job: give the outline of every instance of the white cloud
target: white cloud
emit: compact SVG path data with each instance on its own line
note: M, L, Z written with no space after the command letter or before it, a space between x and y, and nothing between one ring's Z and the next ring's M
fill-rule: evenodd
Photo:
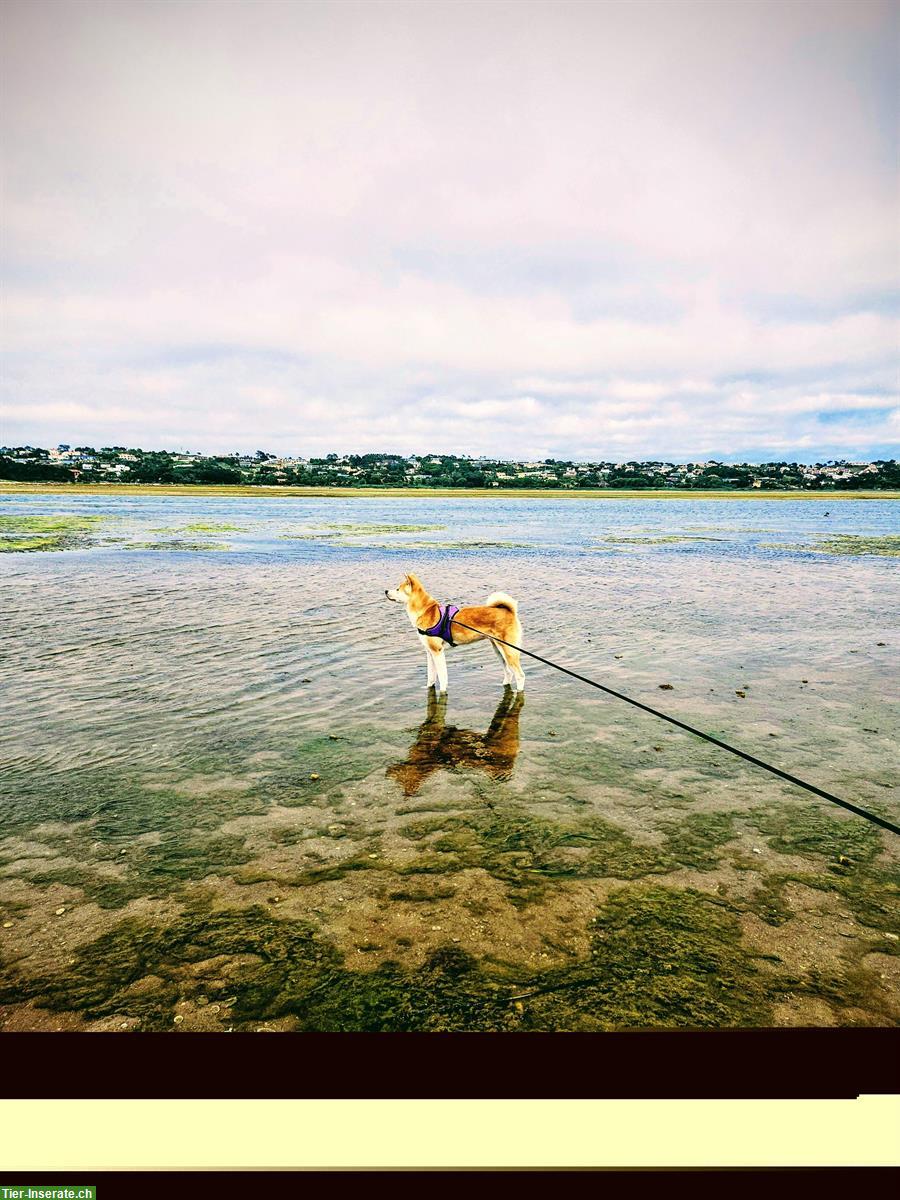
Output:
M826 444L822 437L881 445L897 430L885 417L898 333L883 296L896 282L893 6L881 3L535 3L482 3L173 3L8 2L4 146L6 162L5 440L163 440L163 436L215 448L291 442L293 447L396 448L575 454L615 446L650 454L677 443L688 453ZM869 428L841 417L824 427L816 415L870 411Z

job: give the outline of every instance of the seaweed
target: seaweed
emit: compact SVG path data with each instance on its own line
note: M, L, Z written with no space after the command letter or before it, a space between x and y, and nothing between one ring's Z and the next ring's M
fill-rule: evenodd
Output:
M691 813L679 822L664 822L662 827L666 834L665 848L682 866L705 870L713 869L722 859L722 847L737 836L734 827L735 813Z
M693 1028L760 1025L772 1022L772 996L780 991L779 982L761 971L754 958L741 944L741 928L737 917L716 900L692 889L681 890L652 885L613 892L596 916L588 963L546 974L537 987L519 997L533 1001L532 1027L613 1029L634 1028Z

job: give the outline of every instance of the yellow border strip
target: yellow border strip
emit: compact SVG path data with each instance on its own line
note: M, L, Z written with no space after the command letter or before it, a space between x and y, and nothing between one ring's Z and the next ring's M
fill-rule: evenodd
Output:
M855 1101L817 1101L327 1100L319 1101L247 1100L0 1100L0 1170L5 1178L51 1171L82 1173L99 1170L321 1168L359 1167L800 1166L900 1166L900 1096L868 1096Z

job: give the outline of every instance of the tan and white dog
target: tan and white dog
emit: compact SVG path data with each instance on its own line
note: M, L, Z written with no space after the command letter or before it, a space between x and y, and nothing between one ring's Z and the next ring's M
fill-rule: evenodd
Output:
M468 629L456 623L452 625L453 644L466 645L494 636L521 646L522 629L517 613L517 602L510 596L498 592L490 595L483 605L461 607L456 615L457 621L474 628ZM433 629L441 619L442 609L414 574L407 574L397 588L384 590L388 599L405 604L408 617L415 631ZM434 687L438 693L448 690L448 678L444 640L438 636L424 636L417 632L417 637L424 647L427 667L427 688ZM503 684L524 692L525 680L518 651L491 640L492 647L502 662L504 670Z

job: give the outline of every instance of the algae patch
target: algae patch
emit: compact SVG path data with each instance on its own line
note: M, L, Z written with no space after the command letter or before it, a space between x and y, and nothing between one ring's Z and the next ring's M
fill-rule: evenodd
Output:
M761 543L760 545L767 548L844 556L865 556L900 557L900 535L888 534L880 536L867 536L842 534L822 538L813 543L804 544L790 543Z
M342 536L351 536L375 534L411 533L442 530L447 527L442 524L352 524L326 523L323 528L337 531Z
M451 872L478 867L508 885L511 902L519 905L537 900L550 880L609 877L627 880L671 870L675 865L665 849L635 842L624 830L596 816L569 825L529 815L523 811L493 809L421 819L409 823L398 832L409 840L422 843L424 852L400 870L404 874Z
M211 1005L233 1027L292 1015L300 1031L501 1030L515 1023L501 987L476 968L475 960L457 947L441 947L432 952L419 970L409 973L391 961L366 974L346 970L336 949L308 922L274 919L260 906L243 910L189 911L167 927L130 919L79 950L65 972L38 979L18 979L0 991L0 1003L10 1003L32 998L51 1010L76 1010L93 1019L113 1014L138 1017L144 1030L172 1029L176 1004L180 1009Z
M655 545L697 542L716 542L725 540L721 538L695 535L630 536L622 536L608 535L603 540L604 542L619 545Z
M532 993L535 998L534 1028L582 1028L602 1030L628 1028L687 1028L753 1026L771 1023L772 979L763 974L751 954L742 946L740 922L717 901L699 891L650 886L613 892L595 919L589 963L548 975Z
M765 835L771 848L781 853L812 858L818 865L809 871L781 871L768 876L752 897L750 906L766 923L781 925L793 915L784 896L787 883L797 883L816 890L838 894L860 924L884 932L896 932L898 908L900 904L900 869L892 865L881 865L877 860L883 845L882 835L876 827L858 820L836 818L815 810L782 812L764 810L751 818L751 823ZM885 951L892 954L900 951L893 942Z
M198 522L186 525L183 528L185 532L200 533L211 533L240 531L240 526L224 523L206 523Z
M3 515L0 519L0 553L48 551L75 549L90 542L91 535L105 518L99 515L83 516L60 515L46 516L31 516Z
M211 551L216 552L227 551L231 549L230 544L224 543L194 541L186 539L171 539L157 542L137 542L128 544L125 548L131 550L194 552Z
M322 1032L556 1030L757 1025L769 1020L766 981L741 943L737 919L701 893L654 887L614 893L596 915L589 958L561 971L516 972L508 965L480 962L456 945L439 946L414 970L388 960L371 973L349 970L333 944L310 921L274 919L262 906L214 911L199 905L167 925L127 917L113 930L78 948L64 972L8 979L0 990L0 1003L18 1003L30 999L51 1010L77 1011L92 1019L113 1015L138 1019L143 1030L173 1029L174 1014L212 1008L224 1025L249 1028L260 1021L291 1017L297 1030ZM513 1003L524 985L528 1006Z

